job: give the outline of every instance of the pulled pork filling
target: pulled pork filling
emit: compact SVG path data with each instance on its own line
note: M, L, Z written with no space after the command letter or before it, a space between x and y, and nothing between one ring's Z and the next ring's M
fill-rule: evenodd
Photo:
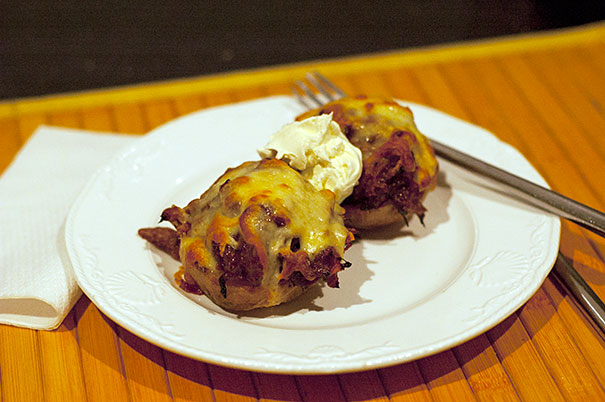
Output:
M418 185L414 180L414 173L416 169L416 163L408 141L416 141L414 136L407 131L395 130L389 140L374 152L371 157L366 160L361 178L352 195L346 199L342 206L351 205L359 205L362 210L377 208L389 202L402 214L413 213L421 217L424 215L425 209L422 204L422 193ZM411 139L406 141L403 137L407 137Z
M339 287L338 278L336 273L350 266L350 263L342 259L336 252L333 247L329 247L319 252L312 260L304 251L300 250L285 256L280 256L281 266L280 270L282 274L280 281L282 283L286 281L298 286L309 286L320 278L324 278L328 286L335 288Z

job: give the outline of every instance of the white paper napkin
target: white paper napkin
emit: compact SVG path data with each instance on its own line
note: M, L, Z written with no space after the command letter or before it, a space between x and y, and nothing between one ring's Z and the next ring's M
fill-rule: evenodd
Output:
M64 222L73 202L93 172L108 161L122 147L134 141L137 137L42 126L33 135L0 178L0 323L36 329L53 329L58 327L82 293L76 283L65 247L64 238Z

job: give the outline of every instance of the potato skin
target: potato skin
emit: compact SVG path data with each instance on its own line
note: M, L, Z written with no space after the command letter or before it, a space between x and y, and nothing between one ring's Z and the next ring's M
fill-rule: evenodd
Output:
M329 286L338 287L337 273L345 266L342 256L347 245L354 239L343 223L343 210L334 200L334 194L329 191L317 191L297 172L281 161L272 158L255 162L247 162L235 168L228 169L200 198L192 201L184 208L173 206L163 211L162 218L175 226L180 242L179 256L185 272L214 303L228 310L241 311L280 304L294 299L319 280L325 280Z
M412 112L391 99L360 97L343 98L325 105L321 108L309 111L296 118L300 120L316 115L333 113L333 120L337 122L351 143L362 151L363 161L362 175L352 194L341 204L345 209L345 223L350 227L365 229L402 221L416 214L422 219L426 210L422 203L429 192L435 188L438 170L438 163L428 141L415 125Z

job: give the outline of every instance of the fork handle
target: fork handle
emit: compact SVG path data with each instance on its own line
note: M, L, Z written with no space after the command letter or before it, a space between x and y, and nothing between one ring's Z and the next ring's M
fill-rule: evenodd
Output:
M605 214L569 198L496 167L434 140L429 140L437 156L473 172L505 185L510 189L515 190L517 196L534 205L571 221L605 238Z
M605 335L605 305L596 294L573 267L567 258L560 252L551 273L565 286L576 301L592 319L603 335Z

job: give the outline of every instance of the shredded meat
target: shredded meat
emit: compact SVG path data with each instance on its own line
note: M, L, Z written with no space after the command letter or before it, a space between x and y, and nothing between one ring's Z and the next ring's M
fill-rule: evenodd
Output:
M236 249L230 245L226 245L221 253L219 244L213 242L213 252L217 262L217 268L225 273L223 275L225 285L246 286L259 286L262 280L264 268L259 258L255 248L245 241L241 240Z
M341 262L342 260L331 246L324 249L320 252L311 260L305 252L300 250L282 256L282 269L280 277L280 282L284 282L288 281L296 285L300 285L308 286L320 279L325 280L329 287L338 287L338 280L337 273L350 266Z
M410 149L409 142L404 139L405 135L415 139L413 135L404 131L396 130L387 142L377 150L366 162L361 178L352 195L346 201L346 205L355 204L360 205L362 209L378 208L388 202L392 203L401 214L412 213L423 215L425 211L421 201L423 195L413 177L416 168L416 164L413 154Z

